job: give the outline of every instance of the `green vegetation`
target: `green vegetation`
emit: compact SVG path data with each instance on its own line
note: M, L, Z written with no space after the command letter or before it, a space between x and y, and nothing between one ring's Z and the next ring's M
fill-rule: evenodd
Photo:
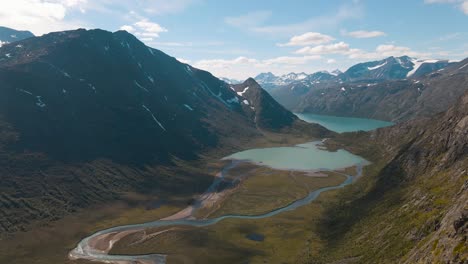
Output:
M165 253L169 255L169 263L241 263L247 261L251 263L306 263L320 247L321 242L317 234L317 224L320 214L323 210L323 202L333 196L335 192L323 193L317 201L298 209L265 219L255 220L247 220L229 219L212 226L202 228L178 227L155 237L140 241L141 236L137 235L128 237L120 241L114 248L112 254L132 254ZM336 185L344 181L344 176L334 173L321 174L312 176L302 172L278 171L245 163L229 173L248 173L247 177L235 190L229 197L222 201L222 206L217 206L215 212L207 212L210 218L230 213L257 214L285 205L304 196L311 191L322 187ZM265 241L251 241L246 236L253 233L264 235ZM350 172L355 170L350 168L345 170ZM155 229L150 232L155 232L162 229Z
M265 167L260 167L249 164L245 164L244 166L251 169L247 172L246 178L238 187L233 190L231 195L217 206L215 211L207 217L212 218L229 214L239 214L252 215L265 213L288 204L304 197L314 190L324 187L337 185L344 181L345 177L334 173L310 173L295 171L284 171L276 170ZM230 173L235 174L240 173L234 170Z

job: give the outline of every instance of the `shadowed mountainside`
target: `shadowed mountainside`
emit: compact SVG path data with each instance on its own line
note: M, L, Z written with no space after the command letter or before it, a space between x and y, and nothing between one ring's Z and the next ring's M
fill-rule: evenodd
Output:
M81 208L122 198L123 192L185 194L201 192L212 177L200 168L188 168L183 161L193 161L211 151L222 154L244 147L265 135L257 127L253 109L243 107L240 102L245 99L231 89L229 85L206 72L182 63L158 50L150 48L125 31L80 30L57 32L4 45L0 49L0 150L1 160L0 215L0 229L2 233L29 229L32 222L58 219ZM293 128L297 125L309 127L307 137L329 136L329 131L319 126L308 125L299 121L293 123L275 122L275 116L269 116L277 129L300 131ZM262 104L277 104L270 96Z

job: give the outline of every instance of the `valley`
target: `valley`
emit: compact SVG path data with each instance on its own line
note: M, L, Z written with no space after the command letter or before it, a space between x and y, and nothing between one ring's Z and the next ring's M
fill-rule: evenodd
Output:
M0 263L29 264L195 264L199 263L242 264L408 264L419 263L468 264L468 62L466 25L468 1L398 1L393 2L347 1L313 3L301 0L284 3L192 1L21 0L0 4Z
M86 259L98 261L108 261L122 263L165 263L166 255L156 254L152 251L144 254L141 250L146 248L147 241L152 242L162 236L177 234L179 229L190 233L193 228L197 229L216 225L220 222L228 221L259 220L272 217L304 206L317 199L321 192L339 189L353 182L353 177L360 177L362 173L362 166L366 165L367 161L354 157L350 160L345 158L348 153L342 151L332 152L343 156L340 158L331 156L327 157L327 151L319 148L316 141L308 150L305 143L294 148L281 147L274 149L255 149L230 155L226 159L235 159L230 162L218 173L212 185L192 205L173 215L160 220L137 225L121 226L97 232L91 236L82 240L75 249L70 252L70 259ZM256 162L256 158L264 159L265 155L258 152L270 153L276 149L276 155L287 161L288 167L279 167L281 171L269 169L265 172L259 171L264 166L278 166L277 161L267 165L260 161ZM294 151L298 152L299 156L313 156L319 161L311 164L310 160L302 161L302 166L295 163ZM284 181L285 198L282 197L275 185L269 187L266 183L273 181ZM349 175L339 172L339 168L351 168L351 164L357 166L356 175ZM274 190L275 198L272 202L277 203L276 207L272 207L265 203L265 198ZM237 185L243 189L252 186L247 192L240 193L236 190L228 191ZM133 247L137 248L138 252L133 256L127 255L128 249ZM296 183L305 188L305 193L294 191ZM253 196L260 196L257 201L250 199L243 202L243 196ZM239 172L238 167L243 165L243 159L251 164ZM256 212L254 208L250 208L255 203L262 208L263 213ZM197 261L198 257L194 255L182 255L181 257ZM191 249L178 250L167 250L178 255ZM263 175L263 180L255 184L250 183L253 176L255 182ZM232 203L245 203L245 208L228 204ZM123 251L113 251L114 244ZM250 151L256 152L255 156L249 156ZM209 238L205 238L204 243L210 243ZM221 259L226 260L226 256L218 255ZM247 178L248 183L243 183L243 178ZM107 255L110 250L115 255ZM203 259L211 259L203 254ZM303 149L311 152L304 154ZM226 191L219 185L225 185ZM236 169L236 174L229 173ZM213 214L219 216L212 219ZM333 167L326 170L332 163ZM242 214L249 211L251 214ZM178 242L175 247L180 247Z

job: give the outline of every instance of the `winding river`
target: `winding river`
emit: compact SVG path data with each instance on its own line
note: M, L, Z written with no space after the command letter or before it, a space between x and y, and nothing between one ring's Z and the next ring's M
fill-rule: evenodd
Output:
M69 259L84 259L108 263L125 264L135 263L148 264L161 264L166 263L166 255L161 254L139 255L135 256L125 255L114 255L108 254L114 244L127 235L143 231L150 228L183 226L202 227L215 224L226 219L259 219L271 217L287 211L291 211L308 204L315 200L322 192L342 188L352 183L354 178L362 175L362 167L369 163L365 160L342 149L332 153L321 148L320 142L312 142L291 147L286 147L255 149L239 152L225 158L232 161L218 173L216 178L206 192L199 197L195 203L172 216L156 221L139 224L119 226L99 231L81 240L76 247L69 254ZM311 192L305 197L284 206L263 214L253 215L231 214L209 219L196 219L193 213L216 195L216 190L228 171L244 161L271 167L276 169L314 171L329 171L352 166L357 166L357 175L351 175L343 174L346 178L341 184L329 187L321 188ZM164 230L154 235L168 231Z

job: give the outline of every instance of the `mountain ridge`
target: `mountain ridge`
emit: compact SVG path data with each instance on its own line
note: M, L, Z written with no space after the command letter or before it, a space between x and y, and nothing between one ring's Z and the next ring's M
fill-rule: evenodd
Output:
M270 127L257 128L252 110L241 105L243 98L231 89L230 85L216 78L208 72L191 67L158 50L147 47L127 31L79 30L52 33L19 41L14 44L0 47L0 152L4 185L0 187L1 218L0 229L4 234L30 229L32 224L60 219L79 210L101 203L122 199L122 193L131 192L151 194L160 193L179 193L184 196L198 192L204 183L213 180L205 171L190 169L188 165L174 166L181 163L196 162L212 152L225 155L266 137L264 133ZM303 135L308 138L330 134L328 130L318 126L311 126ZM309 125L296 121L289 124L281 123L273 128L280 130ZM265 104L278 104L270 97L263 97ZM260 93L264 92L261 87L257 87ZM295 129L298 135L304 132Z
M34 33L33 35L30 31L20 30L16 30L11 28L0 26L0 46L21 40L32 37L34 37Z

